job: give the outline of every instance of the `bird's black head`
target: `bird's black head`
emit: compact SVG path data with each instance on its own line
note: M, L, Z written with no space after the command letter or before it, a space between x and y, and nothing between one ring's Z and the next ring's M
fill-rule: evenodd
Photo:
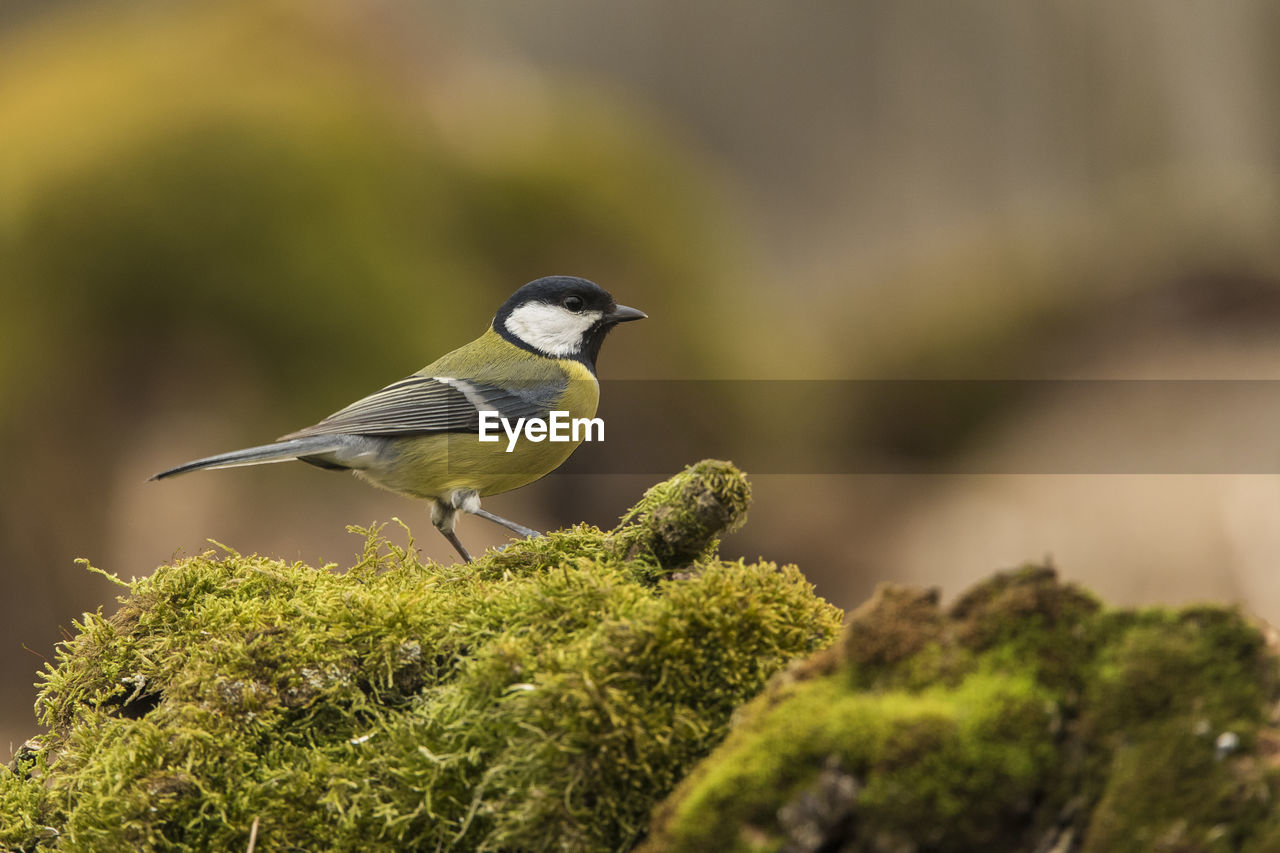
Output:
M574 359L582 362L594 372L599 351L607 332L619 323L645 318L644 312L617 304L609 293L587 279L569 276L551 276L535 280L518 289L499 309L491 325L497 333L517 346L548 357Z

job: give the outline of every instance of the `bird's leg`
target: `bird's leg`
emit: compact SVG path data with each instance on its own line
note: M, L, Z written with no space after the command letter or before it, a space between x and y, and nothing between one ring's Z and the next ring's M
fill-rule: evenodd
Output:
M464 561L469 563L474 561L457 536L454 530L458 509L454 505L448 504L437 499L432 501L431 508L431 519L433 524L457 551Z
M503 526L517 534L525 538L536 537L542 535L540 532L494 514L477 507L470 513Z
M473 559L461 542L457 535L452 529L448 531L442 531L446 539L450 542L461 557L464 562L471 563Z
M467 489L454 491L447 501L436 499L431 503L431 517L434 524L466 562L474 561L455 533L454 528L458 513L463 512L475 515L503 526L520 536L526 538L540 536L540 532L481 509L478 494L475 490Z
M452 507L456 510L480 517L503 526L520 536L526 538L540 536L540 532L514 522L481 509L479 496L477 491L472 489L454 491L451 496Z

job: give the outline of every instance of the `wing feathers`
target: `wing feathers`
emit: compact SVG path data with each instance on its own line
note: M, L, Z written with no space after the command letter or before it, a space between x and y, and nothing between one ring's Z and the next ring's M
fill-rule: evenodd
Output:
M568 381L517 390L451 377L430 377L415 374L388 386L331 415L314 425L282 437L286 439L337 433L384 436L446 432L479 432L479 411L492 409L505 418L545 417L551 405L564 391Z

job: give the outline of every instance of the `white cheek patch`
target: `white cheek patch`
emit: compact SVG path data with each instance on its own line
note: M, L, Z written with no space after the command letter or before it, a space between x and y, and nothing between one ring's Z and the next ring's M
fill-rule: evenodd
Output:
M602 318L602 311L571 312L559 306L538 302L529 302L515 309L504 322L507 332L534 348L552 357L565 357L579 352L586 332Z

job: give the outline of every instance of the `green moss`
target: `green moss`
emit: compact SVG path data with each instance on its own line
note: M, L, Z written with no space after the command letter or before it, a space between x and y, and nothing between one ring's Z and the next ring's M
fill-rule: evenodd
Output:
M1256 719L1256 710L1276 689L1276 673L1260 632L1231 611L1208 608L1194 608L1179 612L1155 609L1136 614L1121 614L1115 617L1115 636L1098 655L1090 689L1094 723L1107 731L1124 731L1174 713L1190 715L1224 725Z
M1030 567L993 576L944 610L935 591L886 586L852 615L842 643L789 670L737 715L738 725L710 757L699 764L656 812L645 851L707 850L1147 851L1265 850L1280 834L1276 805L1280 782L1274 759L1280 744L1272 709L1279 696L1275 658L1257 628L1228 608L1104 610L1092 596L1059 581L1048 568Z
M720 534L736 530L744 523L751 496L749 483L731 464L714 460L705 460L688 469L686 476L673 478L650 488L635 507L626 515L610 539L610 546L617 556L643 562L659 573L675 570L714 552Z
M796 569L716 559L709 543L745 510L746 480L725 463L703 463L651 492L622 526L608 534L583 526L508 547L471 565L435 566L370 529L363 559L345 573L234 553L188 558L133 583L114 615L88 614L45 674L38 713L49 730L23 765L0 773L0 849L243 849L256 819L259 849L618 849L641 834L653 804L724 736L731 712L791 660L830 643L839 625L839 612L819 599ZM654 541L650 519L660 516L660 541L703 542L677 579L656 578L653 563L619 553L618 542ZM725 525L714 529L700 503L709 495L736 495Z
M954 690L937 689L920 693L848 691L836 678L799 684L787 699L733 732L702 775L695 774L687 784L689 795L676 801L663 831L674 850L719 850L721 839L738 838L741 849L782 845L789 833L775 834L778 827L790 823L792 831L820 819L810 801L827 801L827 822L858 820L861 834L928 840L965 839L973 845L997 843L1000 824L991 817L1032 797L1039 778L1054 759L1052 705L1044 691L1028 679L975 675ZM846 778L844 803L832 803L833 770Z
M793 567L721 561L714 541L743 518L750 494L743 476L728 463L703 462L650 490L614 531L583 526L514 544L471 565L434 566L370 529L363 557L345 573L230 553L186 559L131 584L114 615L88 614L45 675L38 710L50 733L35 739L0 776L0 847L7 849L241 849L256 820L262 849L622 850L642 840L646 851L1185 851L1272 850L1280 836L1280 732L1272 713L1280 694L1275 657L1263 634L1230 608L1112 610L1038 566L996 575L944 608L936 591L887 586L851 616L843 642L831 645L838 618Z
M1252 755L1221 757L1213 747L1213 737L1189 727L1185 718L1157 718L1149 735L1118 744L1112 753L1104 796L1093 810L1083 850L1087 853L1164 850L1235 851L1255 836L1259 825L1272 815L1275 781Z

